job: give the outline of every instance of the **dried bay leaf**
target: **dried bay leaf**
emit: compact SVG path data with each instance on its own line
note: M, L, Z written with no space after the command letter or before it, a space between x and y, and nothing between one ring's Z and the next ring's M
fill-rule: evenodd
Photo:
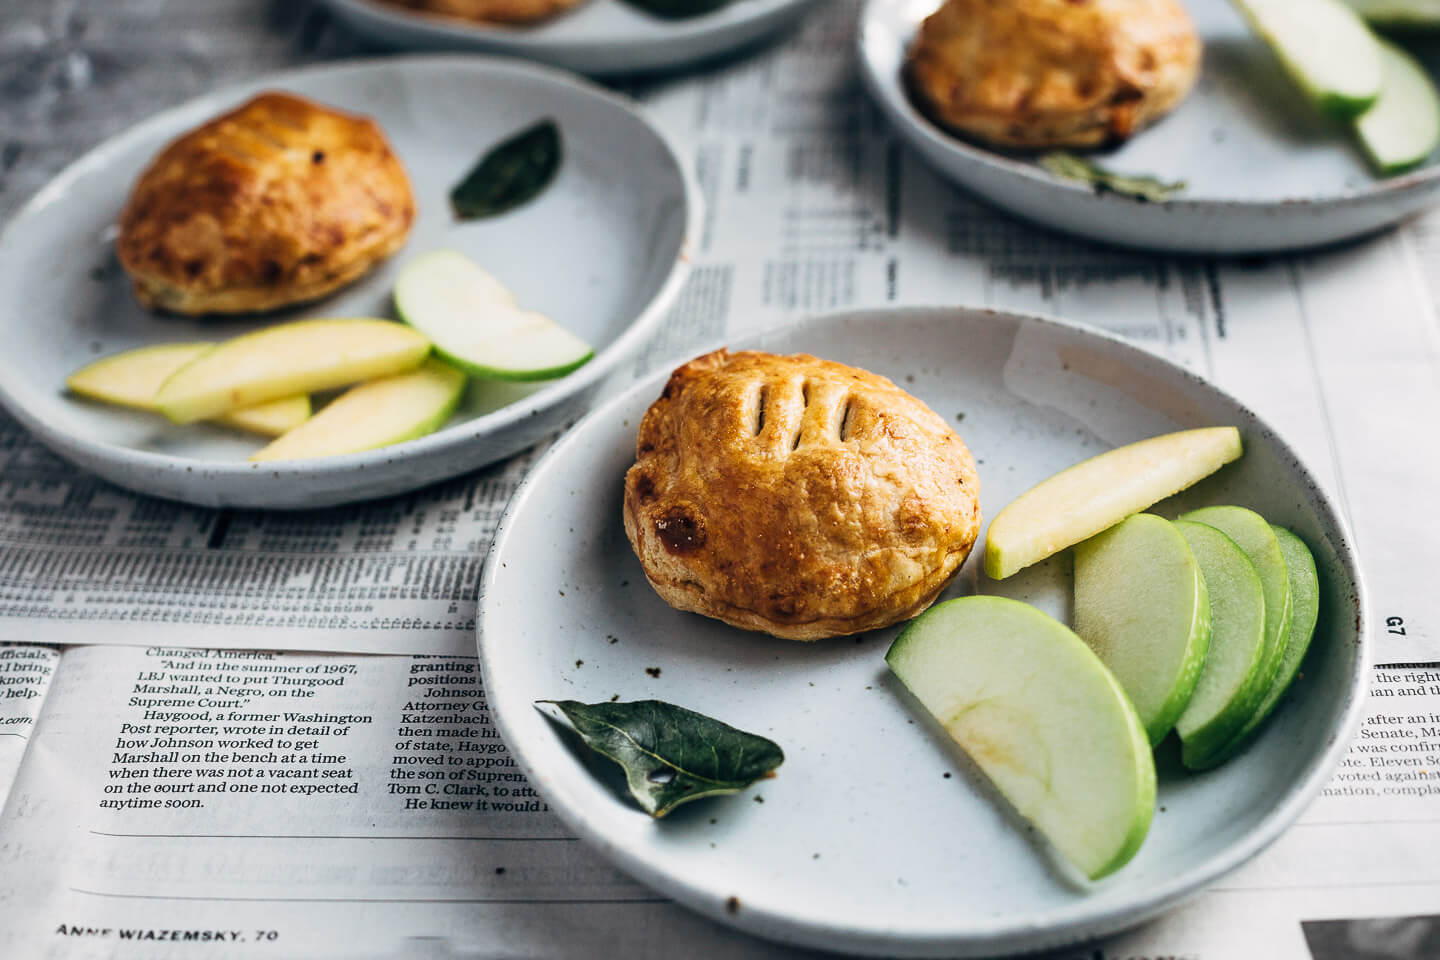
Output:
M671 19L680 19L697 16L714 11L728 4L731 0L626 0L630 4L660 18Z
M1136 175L1125 175L1106 170L1090 161L1074 154L1062 151L1056 151L1041 156L1038 161L1045 170L1060 177L1089 183L1096 192L1110 192L1134 198L1143 202L1165 202L1187 187L1184 181L1168 183L1153 177Z
M554 178L561 162L562 150L559 130L553 121L546 119L507 139L490 150L449 195L456 218L463 220L497 215L525 203L540 193Z
M622 766L630 794L655 818L662 817L680 804L698 798L739 792L758 780L772 776L785 757L780 747L769 739L742 731L711 717L658 700L587 704L570 701L536 701L557 707L588 746Z

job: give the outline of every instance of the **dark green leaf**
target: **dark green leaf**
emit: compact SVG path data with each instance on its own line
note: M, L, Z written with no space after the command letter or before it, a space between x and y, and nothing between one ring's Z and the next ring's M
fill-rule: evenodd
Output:
M509 138L486 153L474 169L451 191L450 200L456 217L463 220L497 215L525 203L540 193L553 179L559 167L562 153L560 135L554 122L547 119Z
M630 4L656 16L668 19L679 19L696 16L714 11L728 4L731 0L626 0Z
M1106 170L1083 158L1067 152L1060 151L1048 153L1039 158L1039 165L1056 176L1090 183L1097 193L1106 191L1132 197L1145 202L1163 202L1186 188L1185 181L1167 183L1152 177L1117 174Z
M658 819L678 805L701 797L737 793L759 779L770 777L784 759L781 747L766 738L747 733L704 715L658 700L585 704L575 701L536 701L556 705L588 746L619 764L624 770L629 791L646 811Z

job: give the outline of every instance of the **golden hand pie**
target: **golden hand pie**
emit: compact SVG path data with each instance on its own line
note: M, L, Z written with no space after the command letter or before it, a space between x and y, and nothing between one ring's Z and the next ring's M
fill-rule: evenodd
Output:
M385 0L389 3L437 15L478 22L507 23L525 23L550 17L579 5L585 0Z
M624 528L652 586L671 606L717 618L734 626L807 641L879 628L915 615L929 605L959 569L979 533L979 482L970 452L944 420L889 380L863 370L809 356L719 350L692 360L673 372L660 398L646 411L637 436L637 461L626 474L623 508Z
M187 314L260 312L317 299L357 279L404 244L416 212L407 174L377 124L369 118L339 112L290 94L269 91L169 144L140 176L121 215L116 248L120 262L132 278L136 297L146 306Z
M923 22L907 55L906 80L921 109L942 126L992 144L1011 147L1095 146L1130 136L1176 106L1192 88L1200 68L1201 44L1191 20L1177 0L949 0Z

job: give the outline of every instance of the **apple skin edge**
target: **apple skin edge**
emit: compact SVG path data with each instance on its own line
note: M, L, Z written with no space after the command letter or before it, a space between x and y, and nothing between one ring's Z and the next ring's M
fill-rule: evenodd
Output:
M249 457L250 462L303 459L319 456L336 456L389 446L428 435L443 426L457 408L468 382L463 372L450 367L438 359L430 358L418 370L356 385L312 418ZM354 410L370 412L377 398L375 390L391 391L383 396L393 410L408 410L405 400L394 394L395 385L406 384L411 398L415 388L407 386L421 378L428 384L426 400L430 402L411 422L402 422L390 433L378 432L358 433L343 426L347 419L353 423ZM341 426L327 419L327 412L340 411L345 404L357 404L341 415ZM376 421L367 418L365 427L373 430ZM322 445L327 442L331 444L328 450ZM435 388L442 388L437 396Z
M1263 689L1258 679L1265 647L1265 614L1263 589L1249 557L1231 538L1213 526L1181 519L1174 523L1189 543L1205 577L1212 603L1212 637L1205 667L1190 703L1176 723L1176 731L1182 742L1182 762L1189 768L1218 750L1236 734L1248 718Z
M887 665L918 704L987 777L1010 806L1049 840L1054 851L1093 881L1122 868L1142 846L1153 817L1157 790L1153 756L1146 732L1118 681L1076 634L1038 609L1010 598L980 595L955 598L930 608L902 631L886 654ZM1082 710L1095 731L1084 740L1096 765L1080 760L1062 744L1073 740L1074 724L1052 712L1061 700L1070 703L1060 711ZM1037 665L1036 674L1018 688L1013 685L1015 658ZM1072 693L1058 699L1038 692L1057 685ZM1098 769L1106 771L1102 783L1085 785ZM1067 772L1053 779L1052 762L1065 765ZM1008 636L1011 642L998 648L992 643L996 636ZM1066 785L1067 796L1057 796L1055 784ZM1106 839L1101 846L1094 843L1097 832Z
M1096 534L1203 479L1243 455L1240 431L1231 425L1187 430L1153 437L1112 449L1059 472L1025 491L997 514L988 527L982 567L989 578L997 581Z
M1440 91L1423 66L1407 51L1382 37L1381 44L1386 79L1380 97L1372 107L1352 118L1353 129L1372 166L1383 176L1392 176L1409 170L1425 162L1440 144Z
M437 355L475 379L526 382L549 380L564 376L588 362L594 355L594 349L552 319L519 307L512 292L465 254L452 249L437 249L421 254L403 266L395 284L393 300L400 319L430 339ZM510 344L524 343L531 350L530 365L498 365L483 362L496 354L490 344L466 342L467 334L488 326L492 336L502 334L508 319ZM538 335L532 323L520 331L513 328L515 317L540 317L545 321ZM544 339L550 331L560 335L566 349L558 351Z
M1157 782L1153 774L1153 765L1151 769L1152 776L1142 784L1142 791L1137 800L1139 807L1147 811L1146 815L1133 821L1125 840L1112 859L1089 876L1090 881L1097 881L1119 870L1133 859L1142 846L1150 828L1157 799ZM1140 738L1145 739L1145 732L1136 719L1136 732Z
M1289 627L1289 638L1281 666L1259 707L1238 733L1223 747L1207 758L1205 763L1192 769L1210 769L1231 759L1249 744L1256 732L1275 710L1298 674L1313 637L1318 617L1318 575L1312 553L1300 538L1287 529L1272 525L1285 558L1295 600Z
M318 318L294 321L244 334L216 345L173 372L157 391L155 403L158 410L174 423L186 423L299 393L311 393L419 368L431 351L430 341L411 328L385 319L358 318ZM264 370L241 381L227 382L223 372L244 364L238 358L264 357Z
M473 378L484 380L498 380L512 382L533 382L559 378L572 372L591 360L595 356L593 348L570 363L549 368L534 370L514 370L492 367L474 363L444 349L437 344L433 348L433 353Z
M1333 119L1343 121L1356 117L1374 104L1380 95L1382 75L1378 42L1356 12L1341 0L1230 0L1253 31L1275 55L1292 81L1321 113ZM1343 69L1351 71L1350 83L1334 84L1335 60L1318 63L1306 54L1305 40L1314 40L1317 28L1331 38L1343 37L1348 56L1340 61ZM1308 4L1312 4L1300 17L1295 13Z
M153 398L161 384L180 367L216 346L214 342L183 342L140 347L112 354L74 371L66 380L66 387L74 394L104 403L158 413ZM313 411L310 396L302 393L253 406L238 408L215 418L213 422L245 431L273 437L282 434L307 419Z
M1152 747L1157 746L1173 728L1186 706L1202 671L1209 644L1211 630L1209 593L1203 577L1197 569L1198 610L1191 642L1200 648L1199 655L1188 658L1184 675L1179 678L1171 696L1146 729Z
M1251 714L1257 709L1278 673L1289 637L1293 606L1292 602L1291 579L1286 568L1285 558L1270 524L1258 514L1245 508L1231 505L1220 505L1197 509L1182 515L1179 519L1206 524L1220 530L1234 541L1251 560L1261 581L1265 599L1266 633L1264 654L1253 695L1247 709Z
M1153 514L1139 513L1073 547L1074 565L1073 629L1115 675L1136 708L1152 746L1159 744L1185 710L1203 669L1211 635L1211 606L1206 582L1184 536L1170 521ZM1146 604L1137 609L1135 594L1144 595Z

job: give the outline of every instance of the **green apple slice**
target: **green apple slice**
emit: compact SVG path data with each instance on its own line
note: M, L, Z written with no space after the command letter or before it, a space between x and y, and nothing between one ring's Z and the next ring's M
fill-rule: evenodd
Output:
M1264 686L1259 679L1265 646L1265 596L1258 573L1246 553L1220 530L1205 524L1179 520L1174 524L1188 543L1206 581L1211 605L1211 635L1206 661L1189 702L1174 726L1182 741L1182 760L1188 767L1200 766L1234 736L1249 718Z
M287 397L233 410L216 418L214 422L250 432L272 437L280 436L307 420L313 411L309 394L300 394L295 396Z
M427 435L442 426L457 407L467 381L464 373L432 357L416 370L381 378L351 388L319 411L311 419L278 438L249 458L253 461L311 458L366 451Z
M511 291L467 257L453 250L436 250L417 257L401 270L395 288L395 304L402 319L426 335L434 344L437 353L476 378L529 381L557 378L583 365L594 355L591 346L540 312L521 309Z
M186 423L286 396L329 389L416 368L430 351L429 341L409 327L389 321L369 318L327 319L298 321L274 326L218 344L175 371L163 383L155 395L155 406L174 422Z
M1136 853L1147 834L1155 803L1155 769L1145 731L1119 684L1084 642L1064 626L1033 607L1001 596L968 596L938 604L916 618L895 640L885 657L892 671L965 751L1023 818L1031 822L1063 856L1095 880L1120 868Z
M1381 39L1385 79L1379 99L1353 122L1365 152L1379 172L1386 175L1402 172L1426 160L1440 143L1440 94L1430 76L1412 56L1392 43Z
M1440 0L1347 0L1348 4L1368 23L1388 28L1405 29L1433 28L1440 27Z
M1240 432L1235 427L1211 427L1166 434L1110 450L1069 468L1036 485L1006 506L989 525L984 558L984 572L993 579L1001 579L1087 538L1189 486L1242 455Z
M1350 117L1365 111L1380 96L1383 74L1381 49L1377 39L1353 9L1340 0L1232 0L1257 34L1265 41L1300 88L1323 112L1338 118Z
M1255 697L1249 708L1253 711L1274 679L1282 663L1289 636L1289 625L1292 615L1290 580L1283 553L1271 525L1256 512L1237 506L1212 506L1183 514L1180 519L1207 524L1220 530L1236 543L1251 561L1260 579L1265 600L1265 644Z
M128 350L104 357L72 373L66 380L67 387L77 394L108 403L156 412L155 395L161 385L173 372L213 347L213 343L192 342L155 345Z
M1159 743L1174 725L1188 703L1201 674L1210 642L1210 600L1200 568L1184 537L1169 521L1151 514L1137 514L1074 547L1074 629L1115 676L1133 704L1152 746Z
M1313 556L1302 540L1284 527L1272 526L1285 560L1290 580L1292 608L1288 640L1280 667L1259 705L1237 735L1218 753L1211 758L1211 766L1229 759L1248 741L1250 736L1272 712L1295 678L1313 637L1319 609L1319 583Z
M213 347L213 343L176 343L137 348L108 356L77 370L66 379L67 387L76 394L104 402L157 413L155 395L162 383L179 368ZM278 436L307 419L311 412L310 397L304 393L234 410L217 418L219 423L270 436Z

